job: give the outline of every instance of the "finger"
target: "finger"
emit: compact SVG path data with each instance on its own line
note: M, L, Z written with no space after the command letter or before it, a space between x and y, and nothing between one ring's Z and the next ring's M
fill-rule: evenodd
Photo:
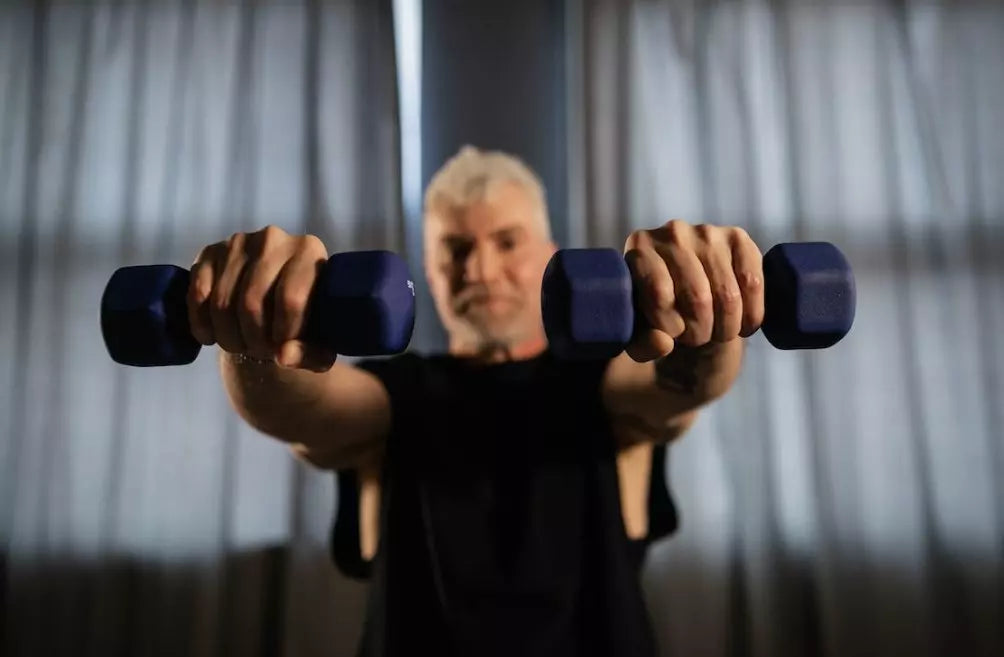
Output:
M227 244L227 248L217 250L214 266L216 277L211 295L210 312L215 337L221 348L232 353L246 353L247 347L243 339L235 310L237 286L247 259L243 246L243 235L235 234Z
M763 277L762 255L759 248L743 229L736 228L730 238L733 271L742 297L742 317L740 331L740 337L748 337L756 332L763 323L765 307Z
M308 302L321 265L325 262L324 258L304 252L299 252L288 260L279 273L275 288L274 301L274 313L272 327L274 344L281 344L300 337L304 329Z
M209 301L213 286L213 262L211 252L208 248L199 255L191 269L189 286L186 298L190 330L193 337L201 344L207 346L214 344L215 340L210 313Z
M666 333L654 329L647 328L638 330L625 350L632 359L640 363L651 361L663 357L673 351L675 344L674 339Z
M692 249L677 243L658 245L660 255L667 266L673 280L675 295L675 306L684 321L685 329L676 339L683 344L691 346L699 346L705 344L710 340L714 323L714 312L710 284L703 265Z
M330 369L336 360L336 355L324 348L311 345L301 340L288 340L279 346L275 360L276 364L286 368L292 368L305 369L316 372L324 372Z
M274 313L273 292L276 280L286 261L284 256L269 255L259 258L245 266L238 291L237 318L242 337L250 354L260 358L273 358L279 343L273 341L271 328Z
M645 322L641 324L642 328L654 329L672 338L679 336L686 328L682 317L675 307L674 284L666 263L653 248L642 247L629 250L625 256L626 263L631 273L636 307L640 310Z
M702 251L700 256L710 287L713 304L714 318L711 339L716 342L728 342L737 337L741 328L742 314L742 298L733 268L731 249L725 239L715 238L708 244L708 248Z

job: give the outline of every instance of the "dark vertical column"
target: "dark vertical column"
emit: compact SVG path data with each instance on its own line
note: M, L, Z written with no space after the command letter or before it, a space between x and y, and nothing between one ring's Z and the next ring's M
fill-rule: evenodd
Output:
M563 0L516 0L471 2L462 0L423 0L422 8L421 175L423 189L437 169L464 144L504 150L522 158L540 176L547 191L554 238L563 246L567 237L564 5ZM431 300L420 298L420 314L430 313L422 319L424 327L437 325Z

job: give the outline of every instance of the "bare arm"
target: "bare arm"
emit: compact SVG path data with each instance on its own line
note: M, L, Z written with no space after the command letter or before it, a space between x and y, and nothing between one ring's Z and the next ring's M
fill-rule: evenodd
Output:
M378 458L390 424L388 395L378 379L362 370L336 361L335 354L301 339L309 299L319 268L327 259L327 247L314 235L291 235L272 225L251 233L235 233L230 239L203 247L193 265L187 299L189 321L193 336L204 345L219 344L218 362L225 391L238 415L261 432L287 443L298 457L321 468L369 467Z
M223 384L231 403L238 415L254 428L287 444L297 457L321 469L361 468L378 460L390 425L389 400L386 390L376 377L358 368L337 362L325 373L280 367L269 361L252 359L220 350L219 366Z
M677 345L673 352L656 360L639 363L623 353L612 361L605 375L603 392L606 409L619 432L624 447L644 441L669 442L684 434L694 422L700 409L725 394L739 374L744 348L743 340L736 339L726 343L713 343L695 348Z

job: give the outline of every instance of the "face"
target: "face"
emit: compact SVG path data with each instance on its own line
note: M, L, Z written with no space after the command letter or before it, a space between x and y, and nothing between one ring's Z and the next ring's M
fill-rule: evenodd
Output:
M544 233L533 197L516 183L498 183L486 197L461 208L441 209L428 213L425 231L426 272L438 312L453 341L477 348L492 344L514 348L524 342L542 339L543 333L540 304L540 288L544 270L556 247Z

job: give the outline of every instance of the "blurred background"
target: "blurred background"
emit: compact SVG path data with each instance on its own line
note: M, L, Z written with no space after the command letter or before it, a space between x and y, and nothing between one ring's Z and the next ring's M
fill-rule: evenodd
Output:
M342 577L328 557L328 536L338 503L335 476L294 462L284 447L254 432L234 415L221 389L211 348L186 368L134 369L114 364L99 331L99 298L112 271L127 264L171 263L188 267L202 245L269 224L322 236L331 252L367 248L398 250L421 279L420 196L432 172L464 143L508 150L526 159L544 178L560 246L622 246L629 231L675 219L744 225L764 251L779 241L828 240L839 245L854 266L859 300L855 328L839 345L823 352L781 352L754 335L740 380L670 452L667 476L682 513L681 531L654 546L645 569L645 586L663 655L1004 655L1004 349L997 337L1004 327L1004 5L996 2L614 1L469 2L430 0L94 2L0 2L0 419L0 655L352 655L361 625L366 584ZM435 351L445 344L424 286L412 349Z

